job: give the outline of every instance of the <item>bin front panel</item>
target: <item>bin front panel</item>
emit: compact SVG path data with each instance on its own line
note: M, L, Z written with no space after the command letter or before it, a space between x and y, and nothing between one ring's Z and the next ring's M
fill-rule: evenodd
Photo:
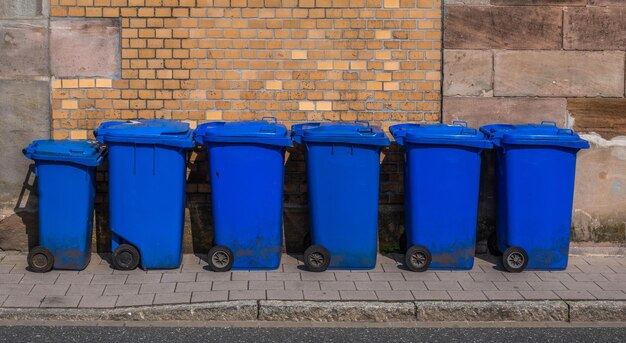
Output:
M38 180L39 204L39 235L40 245L49 249L54 256L54 269L83 270L90 261L93 224L93 206L95 194L95 168L66 162L42 161L36 161L36 172Z
M110 225L113 235L112 250L122 243L130 243L138 249L141 255L141 266L145 269L178 268L182 258L182 235L184 222L186 150L181 148L149 144L117 143L109 143L109 186L110 208Z
M577 150L557 147L506 145L504 149L503 160L505 171L505 180L506 202L498 204L498 208L506 206L506 224L507 228L506 247L515 246L522 247L529 255L528 269L565 269L567 264L570 234L576 159ZM499 232L505 229L499 227Z
M258 144L232 143L213 143L208 146L209 169L211 184L213 218L215 227L214 234L214 244L227 247L232 250L234 257L233 269L275 269L279 267L282 250L282 216L284 157L284 147Z
M354 269L373 269L376 263L377 243L380 147L376 146L307 142L307 166L309 206L311 225L311 238L312 244L320 245L328 249L331 259L329 268Z
M480 149L449 145L436 145L408 144L406 148L405 179L405 199L407 239L408 247L418 245L426 247L432 255L431 269L471 269L474 261L479 184L480 180Z

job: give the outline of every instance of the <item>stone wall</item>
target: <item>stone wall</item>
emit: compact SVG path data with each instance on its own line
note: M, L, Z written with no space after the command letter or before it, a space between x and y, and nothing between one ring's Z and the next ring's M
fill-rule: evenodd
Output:
M444 3L444 39L443 120L466 119L473 127L495 122L523 123L549 120L574 128L592 142L592 149L579 153L574 211L573 239L577 241L626 241L626 144L622 136L626 136L626 106L624 76L626 41L626 2L618 0L449 0ZM495 213L491 185L494 179L488 175L484 178L481 202L481 220L486 232L492 227Z
M49 24L47 3L40 0L24 0L20 1L0 1L0 222L0 249L23 249L28 246L26 237L32 237L36 232L36 195L33 187L35 178L30 167L31 163L22 155L21 150L34 139L50 138L50 111L49 100L48 33Z

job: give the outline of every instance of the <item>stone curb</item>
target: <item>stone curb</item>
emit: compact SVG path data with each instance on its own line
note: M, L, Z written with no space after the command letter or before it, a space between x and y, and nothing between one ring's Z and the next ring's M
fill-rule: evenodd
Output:
M593 322L591 321L619 322L626 321L626 301L569 301L569 311L570 321L575 322Z
M453 302L438 301L434 302L416 302L416 317L418 321L517 321L521 322L534 321L568 321L568 307L566 302L562 301L499 301L487 302L483 301L475 302Z
M607 321L611 322L626 321L626 301L461 301L379 302L356 301L348 302L282 301L254 301L250 300L207 303L109 309L82 309L0 308L0 320L52 320L75 321L254 321L282 321L303 322L307 321L328 322L405 322L414 321L429 322L464 321L569 322L596 322Z
M103 320L112 321L147 321L170 320L193 321L239 321L256 320L258 316L258 306L257 301L231 301L229 302L222 302L195 304L155 306L109 309L44 309L4 308L0 309L0 320L58 320L81 321Z
M274 321L319 321L323 322L342 321L371 321L375 322L398 321L415 321L415 305L411 302L326 302L300 301L260 301L259 312L259 320Z

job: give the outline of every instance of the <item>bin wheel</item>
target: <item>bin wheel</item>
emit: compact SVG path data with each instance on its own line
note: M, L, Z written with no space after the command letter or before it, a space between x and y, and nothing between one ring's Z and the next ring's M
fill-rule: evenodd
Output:
M313 245L306 249L304 256L304 261L305 265L309 271L316 272L321 272L325 271L329 267L331 258L330 254L328 250L322 246L318 245Z
M499 249L497 243L497 236L495 232L494 232L489 235L487 242L487 246L489 251L491 255L496 256L502 256L502 252Z
M430 252L426 247L422 246L411 246L407 251L405 255L405 263L408 269L415 272L422 272L426 271L429 267L432 261L432 256Z
M517 247L509 247L503 254L502 259L503 265L505 269L509 272L514 273L519 273L523 271L527 267L528 261L528 255L524 249Z
M229 248L222 246L215 246L210 249L208 254L209 266L212 271L217 272L225 272L230 270L234 262L234 256L232 252Z
M138 250L133 246L129 244L121 244L115 250L112 256L112 264L115 269L122 270L133 270L137 268L139 264L140 260L140 254Z
M37 246L30 250L27 258L27 262L30 268L33 272L42 273L48 272L53 269L54 263L54 257L51 251L43 246Z

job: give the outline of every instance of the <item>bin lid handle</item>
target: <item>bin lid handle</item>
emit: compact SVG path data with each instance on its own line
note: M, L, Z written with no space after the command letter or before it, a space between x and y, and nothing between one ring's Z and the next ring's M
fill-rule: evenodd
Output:
M468 123L466 121L460 120L454 120L452 123L452 125L466 127L464 128L468 128Z
M541 125L544 125L555 126L556 128L557 124L555 121L543 120L542 122L541 120Z
M372 130L370 126L370 125L369 121L363 120L357 120L359 119L355 120L355 123L360 123L365 124L365 127L360 127L358 128L358 132L371 132Z

